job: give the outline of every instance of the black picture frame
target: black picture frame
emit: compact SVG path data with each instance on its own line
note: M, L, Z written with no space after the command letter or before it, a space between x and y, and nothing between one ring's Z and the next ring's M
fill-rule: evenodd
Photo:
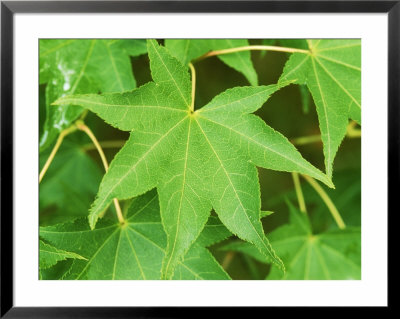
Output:
M183 308L172 307L166 308L125 307L121 308L103 307L75 307L53 308L33 307L29 308L15 307L13 300L13 145L13 30L14 13L123 13L130 12L143 13L147 12L174 13L200 13L240 12L253 13L258 12L285 13L388 13L388 118L388 202L389 212L388 217L392 221L393 214L399 211L398 203L400 148L400 106L400 0L391 1L276 1L1 1L1 221L1 317L12 318L120 318L166 318L191 317L195 311L196 315L208 312L218 315L227 315L226 308L199 308L195 310L189 307ZM235 309L235 314L249 314L248 308ZM290 308L298 313L308 310L304 308ZM388 222L389 235L391 227L395 227L394 223ZM391 303L389 298L387 308L390 308Z

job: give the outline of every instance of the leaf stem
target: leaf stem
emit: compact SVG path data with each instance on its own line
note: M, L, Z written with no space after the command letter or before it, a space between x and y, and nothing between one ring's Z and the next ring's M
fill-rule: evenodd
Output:
M209 57L226 54L234 53L244 51L275 51L279 52L298 53L308 54L311 53L307 50L285 47L274 46L262 45L248 45L250 46L245 46L233 48L219 50L211 51L203 55L196 59L196 61L202 60Z
M305 136L292 139L291 142L295 145L304 145L319 142L321 142L321 135L317 134L315 135Z
M347 137L352 138L362 137L361 136L361 130L356 129L352 129L347 132Z
M195 69L192 63L189 63L189 67L191 71L192 79L192 83L191 100L190 111L193 112L194 112L195 95L196 83L196 74Z
M75 131L78 128L74 125L73 125L69 127L60 132L60 133L56 142L45 164L40 172L39 177L39 183L40 183L47 171L57 152L62 143L63 139L69 134Z
M121 148L127 142L124 140L105 140L107 141L103 141L99 142L100 146L104 149L105 148ZM81 146L81 149L85 151L88 151L96 149L96 147L93 143L89 143Z
M361 131L362 130L354 128L357 126L357 122L353 121L348 125L347 130L347 136L349 137L353 137L353 138L357 137L361 137Z
M79 118L79 120L83 121L86 117L88 113L88 109L85 109L82 113Z
M292 139L291 138L291 142L295 145L304 145L313 143L318 142L322 142L321 135L317 134L316 135L312 135L300 137ZM356 138L361 137L361 130L354 127L358 124L356 122L352 122L348 125L347 130L346 137L351 138Z
M339 212L334 204L328 195L318 183L311 177L304 175L301 176L314 188L314 190L317 192L328 208L330 212L336 223L340 229L344 229L347 227L346 226Z
M232 261L233 257L234 259L235 253L236 252L230 251L228 252L227 252L223 260L221 265L224 270L227 270Z
M76 130L77 128L74 123L71 126L61 131L56 142L55 146L54 146L52 151L49 156L49 157L41 171L39 175L39 183L40 183L47 171L59 148L61 145L64 138L68 135ZM83 120L86 116L89 110L85 110L81 115L79 119L83 121Z
M307 211L304 198L298 173L296 172L292 172L292 175L295 189L299 205L300 211L304 213L307 213Z
M348 131L353 129L357 126L357 122L355 121L351 121L348 126L347 129Z
M76 123L76 127L87 134L95 146L99 154L106 172L108 171L108 163L102 148L90 128L85 125L83 121L79 120ZM122 226L125 222L119 202L117 198L114 198L113 201L116 211L118 219Z

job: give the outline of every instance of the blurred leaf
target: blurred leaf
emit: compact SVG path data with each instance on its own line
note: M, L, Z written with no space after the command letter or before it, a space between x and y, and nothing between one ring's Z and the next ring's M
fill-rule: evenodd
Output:
M47 83L46 90L46 118L39 146L41 151L51 145L61 131L70 125L80 114L84 110L81 108L57 107L51 106L51 103L61 96L71 93L97 93L98 90L94 84L92 79L86 76L86 69L89 61L93 53L93 49L95 45L95 40L45 40L41 39L39 43L40 51L40 83Z
M290 224L281 227L270 234L271 242L274 248L281 255L286 267L286 272L284 276L273 266L267 279L280 279L297 280L301 279L322 280L330 280L361 279L361 233L360 228L351 228L349 227L344 230L335 230L322 233L316 235L311 233L311 229L307 216L290 205Z
M289 201L290 218L289 223L278 228L269 234L270 241L272 246L281 257L286 267L285 275L274 266L272 266L271 271L267 278L268 279L308 280L328 280L361 279L361 235L360 228L353 227L342 230L335 230L317 234L313 234L309 220L306 214L299 212ZM222 249L226 251L235 251L247 254L252 257L261 262L270 263L270 261L264 257L245 242L238 241L226 245Z
M97 164L83 151L79 147L79 145L66 140L57 153L40 185L39 200L41 215L40 221L42 225L63 222L82 216L87 216L90 205L94 198L101 180L103 172ZM46 161L49 154L46 152L40 156L40 167L42 167Z
M57 99L68 94L110 92L120 92L131 90L137 86L132 71L129 54L143 54L143 40L131 40L127 42L119 40L49 39L40 39L40 84L47 83L46 92L46 119L44 125L44 129L40 138L40 152L52 144L60 132L69 126L81 113L84 109L77 107L55 107L50 104ZM138 47L135 51L134 45Z
M206 39L208 40L200 39L189 39L181 40L167 39L164 44L171 54L175 57L184 65L196 58L210 51L213 51L227 49L249 45L248 40L244 39ZM218 58L227 65L231 67L244 75L251 85L258 85L258 77L252 62L250 51L242 51L227 54L219 55Z

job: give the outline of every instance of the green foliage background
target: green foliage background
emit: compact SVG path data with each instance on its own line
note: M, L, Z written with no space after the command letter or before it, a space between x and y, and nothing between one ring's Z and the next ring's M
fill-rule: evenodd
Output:
M97 192L104 170L98 154L88 137L80 131L67 136L40 185L39 225L44 227L74 220L80 217L86 217ZM256 112L267 124L291 140L301 137L320 134L316 110L312 97L304 88L297 85L288 85L272 95L266 104ZM361 138L345 138L339 148L333 167L333 182L336 188L332 189L322 186L334 203L342 216L347 228L354 229L361 227ZM289 214L303 214L295 211L298 204L291 174L262 169L258 170L261 191L262 209L275 212L262 219L265 232L268 236L282 226L290 224ZM209 250L232 279L281 279L281 275L275 273L274 267L251 248L240 242L234 235L224 240L210 246ZM248 79L216 57L211 57L195 63L197 79L195 109L207 104L212 98L230 88L249 85ZM337 231L337 226L324 203L319 196L304 180L300 178L308 213L310 226L314 234ZM259 85L268 85L277 83L290 54L279 52L251 51L251 58L259 80ZM119 141L128 139L129 134L113 128L93 113L88 112L85 121L99 141ZM152 80L150 72L148 54L129 57L137 88ZM295 145L303 157L324 172L324 156L322 143L318 141L302 145ZM74 261L73 256L69 257L68 252L62 252L59 261L41 269L41 279L58 279L70 266ZM333 266L340 274L333 274L330 279L359 279L361 273L342 263ZM40 100L40 137L44 130L46 111L46 82L39 86ZM360 264L360 238L356 236L352 252L343 252L356 264ZM299 45L296 41L282 41L250 40L250 44L267 44L272 42L294 48ZM311 275L306 277L303 272L291 273L286 279L321 279ZM42 168L53 147L49 147L40 152L40 169ZM119 147L105 147L104 151L109 162L113 159ZM104 218L115 219L115 208L111 205ZM127 211L132 200L121 201L123 211ZM290 261L294 252L286 252L280 258Z

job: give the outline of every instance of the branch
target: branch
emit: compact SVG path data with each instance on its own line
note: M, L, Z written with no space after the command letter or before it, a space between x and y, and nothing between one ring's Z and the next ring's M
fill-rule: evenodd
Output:
M126 140L105 140L107 141L103 141L99 142L100 146L104 149L105 148L119 148L123 147L126 142ZM96 147L93 143L89 143L81 146L81 149L84 151L90 151L96 149Z
M296 193L298 199L300 211L304 212L302 213L307 213L305 202L301 186L298 173L296 172L292 172L292 175Z
M304 175L301 176L314 188L314 190L317 192L328 208L330 212L336 223L340 229L344 229L347 227L346 226L339 212L334 204L328 195L318 183L311 177Z
M195 69L192 63L189 63L189 67L191 71L192 79L192 85L191 98L192 96L190 110L192 112L194 112L195 95L196 81L196 74Z
M57 152L62 143L63 139L68 135L76 130L78 128L74 125L73 125L69 127L60 132L60 134L48 158L39 175L39 183L40 183L47 171Z
M248 45L250 46L245 46L233 48L211 51L201 56L194 61L199 61L209 57L214 56L233 53L244 51L275 51L279 52L296 53L300 53L307 54L311 53L307 50L292 48L275 46L259 45Z
M312 135L300 137L292 139L291 140L292 144L297 145L304 145L317 142L322 142L321 135L317 134L316 135ZM354 127L358 124L354 121L351 121L347 128L346 138L357 138L361 137L361 130Z
M103 151L98 141L89 127L86 126L83 121L79 120L76 123L76 127L80 130L86 133L92 141L96 148L101 158L104 167L106 172L108 171L108 163ZM114 197L113 201L116 211L118 219L122 226L125 222L119 203L118 199Z

